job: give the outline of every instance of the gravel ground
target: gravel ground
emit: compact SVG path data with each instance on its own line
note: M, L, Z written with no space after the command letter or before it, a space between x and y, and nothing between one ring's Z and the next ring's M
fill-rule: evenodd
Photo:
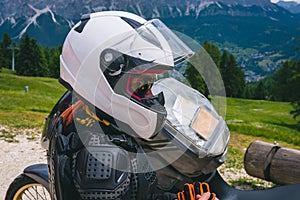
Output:
M33 129L21 130L10 130L5 127L0 126L0 135L5 133L13 131L16 135L13 142L8 142L3 140L3 137L0 141L0 199L4 199L7 189L9 185L14 179L16 177L21 173L26 166L33 164L42 163L46 163L46 151L41 147L39 138L32 139L32 135L38 135L36 134L42 135L38 131Z
M22 172L24 168L32 164L42 163L46 163L46 152L41 146L39 137L42 133L38 130L34 129L19 130L21 129L9 129L6 127L0 125L0 200L4 198L8 187L11 182ZM262 182L259 186L266 187L270 187L271 183L267 182L251 177L246 173L244 169L239 169L226 168L226 164L220 167L219 170L223 178L227 181L238 180L244 178L250 180ZM239 185L235 188L244 189L252 189L250 185ZM17 136L12 139L5 137L8 133L12 134ZM11 142L4 141L6 140Z

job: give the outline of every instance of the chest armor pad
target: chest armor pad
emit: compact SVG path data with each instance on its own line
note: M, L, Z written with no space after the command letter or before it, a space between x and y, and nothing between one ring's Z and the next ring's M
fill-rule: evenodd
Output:
M154 172L149 171L149 166L147 161L143 154L135 152L129 152L123 148L111 142L111 141L115 139L113 136L94 134L90 134L87 143L82 149L73 155L72 164L72 172L74 184L82 199L145 199L150 186L154 183L156 176ZM124 138L122 139L123 143L129 143ZM141 170L145 173L137 173ZM139 167L143 167L145 169L138 169Z

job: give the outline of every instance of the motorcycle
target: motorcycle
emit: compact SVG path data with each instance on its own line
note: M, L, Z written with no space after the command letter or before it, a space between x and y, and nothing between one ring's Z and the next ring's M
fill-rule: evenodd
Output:
M229 138L229 130L224 120L219 116L210 102L201 94L197 91L172 78L167 78L159 81L153 86L153 93L159 93L163 91L166 98L165 106L168 114L166 123L158 135L150 139L137 141L144 149L149 159L157 173L158 181L158 185L162 191L169 191L177 187L178 183L184 184L187 181L202 181L206 182L210 185L211 191L215 193L220 200L263 200L267 199L280 200L287 198L290 200L298 200L300 195L300 184L285 185L263 190L238 190L229 185L222 177L216 169L225 162L227 157L227 149ZM26 167L23 172L10 185L6 194L5 200L34 199L50 199L50 190L47 164L37 164ZM63 112L72 102L72 91L68 90L61 98L55 106L47 118L42 136L42 146L47 149L52 136L52 130L54 125L54 121L58 114Z

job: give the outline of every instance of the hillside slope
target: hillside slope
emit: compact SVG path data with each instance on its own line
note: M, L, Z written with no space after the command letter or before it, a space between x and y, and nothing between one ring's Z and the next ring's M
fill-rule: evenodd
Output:
M16 75L1 72L0 75L0 124L12 127L21 127L25 128L38 126L39 128L44 122L44 117L50 112L52 108L66 90L56 79L49 78L29 77L16 76ZM264 138L275 141L280 141L300 146L300 127L289 113L292 109L292 107L289 103L264 101L241 99L227 98L227 111L225 119L231 131L236 133ZM25 86L29 86L29 93L25 94Z
M12 127L29 128L39 127L40 128L43 126L44 120L55 104L59 99L66 89L61 85L60 85L56 79L49 78L27 77L17 76L13 74L3 73L3 71L0 75L0 124L5 125ZM25 93L25 86L28 86L29 90L28 94Z

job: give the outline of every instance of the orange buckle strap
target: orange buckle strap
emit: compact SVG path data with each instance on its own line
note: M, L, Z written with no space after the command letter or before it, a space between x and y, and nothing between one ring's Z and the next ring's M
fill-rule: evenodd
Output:
M184 196L183 191L179 192L178 191L177 198L179 200L185 200Z
M216 198L216 194L215 193L211 193L211 195L209 199L210 200L215 200Z
M210 187L208 183L204 182L196 182L193 184L187 184L189 183L184 184L184 186L183 191L179 192L178 191L177 198L179 200L194 200L196 199L196 195L199 194L202 196L203 194L208 192L211 194L209 200L215 200L216 198L216 194L210 192Z
M195 184L194 182L195 188L195 190L196 194L200 194L202 196L204 193L209 192L211 193L211 195L209 199L210 200L215 200L216 198L216 194L211 192L210 189L210 187L208 183L204 182L196 182Z

